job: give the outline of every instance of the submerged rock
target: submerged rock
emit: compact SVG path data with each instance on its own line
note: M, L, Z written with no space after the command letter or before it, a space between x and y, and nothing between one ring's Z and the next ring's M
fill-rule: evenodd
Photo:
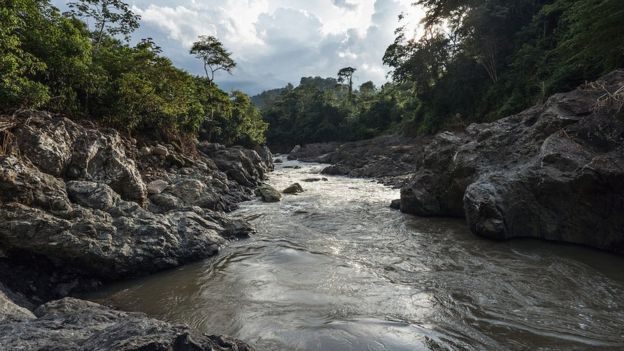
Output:
M474 124L468 127L465 133L440 133L427 147L417 165L415 175L401 191L401 211L424 216L465 216L472 231L487 238L504 239L519 237L530 237L588 245L618 253L624 253L624 134L624 121L617 118L615 112L597 106L596 101L608 91L615 91L624 86L624 71L617 71L602 78L598 84L584 86L572 92L554 95L544 103L517 114L489 124Z
M279 202L281 199L281 193L271 186L267 184L264 184L256 189L255 192L256 196L259 196L265 202Z
M304 190L302 186L298 183L294 183L282 191L285 194L296 194L304 192Z

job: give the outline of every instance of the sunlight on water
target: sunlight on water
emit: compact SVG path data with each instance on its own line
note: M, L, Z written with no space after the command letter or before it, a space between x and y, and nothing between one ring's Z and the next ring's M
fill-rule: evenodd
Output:
M528 240L499 243L481 239L471 234L461 220L427 219L405 215L388 207L390 201L399 197L399 192L368 180L334 177L307 183L304 179L325 177L318 174L323 166L290 161L278 165L269 182L280 190L298 181L306 191L299 195L286 195L280 203L268 204L256 201L243 204L234 216L251 219L259 233L250 240L233 243L213 259L139 280L114 285L91 298L125 309L145 312L154 317L188 324L200 331L212 334L230 334L253 344L260 350L536 350L565 350L624 349L624 259L589 249Z

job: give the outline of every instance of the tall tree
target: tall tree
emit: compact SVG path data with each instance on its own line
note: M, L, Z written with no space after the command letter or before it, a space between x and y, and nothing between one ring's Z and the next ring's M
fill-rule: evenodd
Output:
M346 67L341 69L340 69L337 75L338 77L338 82L342 83L347 82L348 86L348 93L349 101L352 101L353 95L353 74L355 73L356 69L357 68L350 67Z
M232 70L236 67L236 63L231 57L231 53L227 51L219 40L213 36L200 36L198 41L195 41L190 51L196 58L203 60L204 69L208 80L212 83L216 72L222 70L231 74Z
M122 35L127 42L131 33L139 27L140 16L132 12L128 4L121 0L78 0L69 2L70 14L75 16L95 20L94 43L94 51L96 53L106 33L111 36Z

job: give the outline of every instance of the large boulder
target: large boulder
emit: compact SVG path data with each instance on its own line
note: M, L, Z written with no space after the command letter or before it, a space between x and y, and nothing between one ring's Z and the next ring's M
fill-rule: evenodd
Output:
M82 350L157 351L161 350L180 351L220 351L224 350L239 351L250 351L254 349L238 340L222 336L211 336L194 333L187 326L175 325L149 318L143 314L117 311L95 303L72 298L66 298L45 304L36 309L34 316L31 312L19 311L19 307L13 307L11 316L4 319L0 318L0 346L7 350L56 350L77 351ZM2 307L2 296L0 292L0 310ZM6 319L12 319L9 323Z
M117 131L110 129L92 129L81 126L65 118L54 117L45 112L28 112L18 116L20 122L13 130L19 149L19 153L31 162L41 171L54 177L93 181L107 184L127 200L143 203L147 198L145 186L135 163L127 154L127 146Z
M282 191L282 193L287 194L298 194L304 192L304 190L302 186L298 183L294 183Z
M129 158L126 154L124 142L115 130L95 130L87 129L74 141L72 159L67 171L67 177L70 179L91 181L106 184L120 194L124 200L133 201L143 204L147 199L147 189L133 159Z
M265 202L278 202L280 201L282 196L281 196L280 192L271 186L267 184L264 184L256 189L255 192L256 196L259 196Z
M624 134L624 121L616 116L616 111L596 104L605 96L605 91L614 92L624 86L624 71L617 71L602 78L598 83L584 86L574 91L553 96L547 102L520 113L489 124L473 124L463 133L442 133L426 148L422 157L417 163L417 172L401 192L401 211L424 216L465 216L472 231L487 238L504 239L519 237L532 237L587 245L624 254Z

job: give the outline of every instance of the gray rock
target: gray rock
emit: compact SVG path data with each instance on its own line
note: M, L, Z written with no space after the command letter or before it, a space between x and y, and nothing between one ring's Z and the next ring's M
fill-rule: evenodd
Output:
M289 154L294 154L298 153L301 149L302 148L301 145L298 145L294 146L292 150L291 150Z
M287 194L296 194L304 192L304 190L302 186L298 183L294 183L282 191L282 193Z
M106 133L96 130L82 129L73 146L73 152L71 158L71 162L66 172L69 179L84 180L107 184L126 200L144 203L147 198L147 192L141 176L134 161L126 155L125 144L119 134L113 130L106 130Z
M200 151L191 158L181 153L179 146L167 149L168 154L146 147L138 150L135 142L110 129L98 129L86 122L79 124L43 112L27 111L11 116L0 116L0 121L15 138L9 147L11 156L0 156L0 277L15 293L9 293L0 285L0 349L44 349L118 350L200 350L195 343L203 336L172 335L168 325L150 323L143 317L128 325L106 320L105 314L94 313L93 322L88 319L96 307L85 307L85 315L71 307L74 318L54 307L52 312L45 312L36 319L24 307L32 308L37 304L80 291L91 290L106 282L147 274L214 255L228 239L245 238L255 230L244 220L232 220L219 211L231 211L239 202L251 199L251 187L260 183L272 166L272 157L266 148L252 150L219 146L212 151L212 158ZM211 350L245 349L227 338L209 338ZM143 177L149 180L164 179L149 184L150 201ZM21 336L8 335L9 330ZM231 175L238 172L235 180Z
M147 188L148 194L153 195L162 193L169 185L166 181L162 180L157 180L150 182L147 186Z
M161 145L155 145L151 150L151 154L162 158L166 157L169 155L169 151L165 146Z
M334 142L330 142L326 143L317 143L307 144L303 146L296 146L291 151L288 156L288 160L298 160L308 162L320 162L324 155L337 151L336 150L341 144Z
M200 351L226 350L239 351L252 351L251 347L238 340L222 336L210 336L193 333L187 326L174 325L146 317L144 314L120 312L94 303L72 298L66 298L61 300L50 302L38 308L35 312L36 318L31 314L26 314L19 319L10 323L0 320L0 345L7 350L62 350L73 351L86 350L155 351L160 350L183 351L191 350Z
M311 183L314 182L319 182L327 178L322 178L314 177L312 178L306 178L301 181Z
M401 208L401 201L400 199L396 199L391 201L390 208L397 210L400 210Z
M104 184L84 181L68 181L66 185L68 196L71 201L84 207L101 210L105 211L115 206L120 200L120 196L116 193L108 186Z
M416 165L417 172L401 192L401 211L426 216L465 216L472 231L479 235L495 239L531 237L586 245L618 253L624 253L624 149L624 122L615 117L614 112L596 108L596 101L605 91L595 86L586 86L568 93L554 95L547 102L520 113L489 124L474 124L468 127L465 133L441 133L429 145ZM613 92L624 85L624 71L617 71L602 78L599 85Z
M5 287L0 282L0 325L7 323L12 323L35 319L35 315L28 309L18 305L8 296L13 294ZM0 341L0 347L2 344Z
M269 185L265 184L256 189L255 192L256 196L257 196L261 197L264 202L279 202L281 199L281 194L276 189Z

